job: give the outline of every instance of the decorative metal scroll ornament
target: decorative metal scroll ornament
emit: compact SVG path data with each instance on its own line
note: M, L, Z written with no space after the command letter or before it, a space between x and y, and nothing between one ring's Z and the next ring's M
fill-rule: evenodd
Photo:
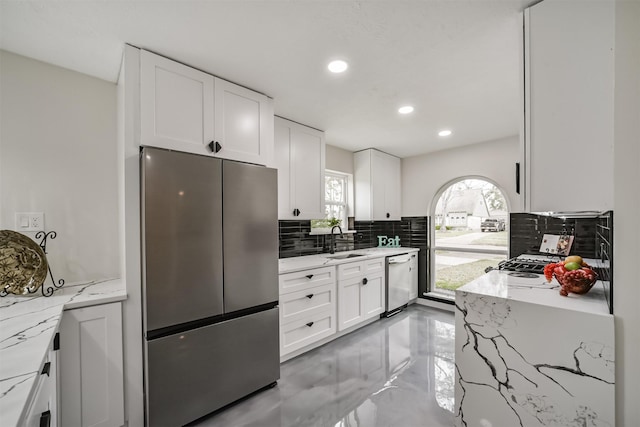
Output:
M55 239L58 234L54 231L48 232L40 231L34 237L41 240L38 244L25 235L9 230L0 230L0 298L10 294L27 296L41 290L43 296L48 297L53 295L54 291L64 285L65 281L61 279L56 282L46 258L46 251L47 239ZM52 285L44 285L48 274L51 280Z

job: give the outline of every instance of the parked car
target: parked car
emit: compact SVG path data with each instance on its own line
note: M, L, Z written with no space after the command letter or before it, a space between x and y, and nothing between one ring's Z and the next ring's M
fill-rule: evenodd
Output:
M490 231L497 231L495 232L504 231L506 228L505 219L492 218L488 218L483 220L481 224L481 232Z

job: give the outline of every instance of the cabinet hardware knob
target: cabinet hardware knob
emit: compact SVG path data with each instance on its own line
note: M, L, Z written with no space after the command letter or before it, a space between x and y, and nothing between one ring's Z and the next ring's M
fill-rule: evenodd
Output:
M305 296L308 298L311 299L314 295L315 294L310 294Z
M42 375L45 374L48 376L50 376L50 367L51 363L50 362L46 362L44 365L42 370L40 374Z
M390 213L386 213L386 218L390 218Z
M368 279L367 278L363 278L362 283L364 285L366 285L368 283Z
M314 275L313 274L310 274L305 276L306 277L309 279L311 279Z
M306 323L306 326L310 327L313 326L314 322L308 322L310 323Z
M293 210L293 215L295 216L299 216L301 212L300 211L300 210L296 208L296 209Z
M221 144L218 142L216 141L212 141L207 145L211 151L212 152L214 153L218 153L222 148Z

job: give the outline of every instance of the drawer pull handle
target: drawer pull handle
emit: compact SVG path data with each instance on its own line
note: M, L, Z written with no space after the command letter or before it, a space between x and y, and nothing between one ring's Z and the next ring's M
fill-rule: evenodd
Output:
M362 283L364 285L366 285L368 283L368 279L367 278L363 278Z
M305 326L312 327L314 323L314 322L310 322L305 324L307 325Z
M306 277L309 279L311 279L314 275L313 274L310 274L305 276Z
M44 412L41 415L39 422L39 427L50 427L51 423L51 412L48 410Z
M46 362L43 367L42 372L41 370L41 375L45 374L48 376L50 376L50 367L51 363L50 362Z
M311 299L314 295L315 294L310 294L306 295L307 298Z

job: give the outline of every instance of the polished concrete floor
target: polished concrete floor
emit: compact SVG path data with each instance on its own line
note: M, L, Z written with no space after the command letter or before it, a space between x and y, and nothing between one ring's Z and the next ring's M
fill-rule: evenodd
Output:
M409 427L436 427L453 425L454 387L454 317L451 313L412 304L408 309L389 319L383 319L282 364L281 379L276 387L261 392L228 408L199 421L196 425L200 427L225 426L257 426L266 427L289 426L373 427L380 426Z

